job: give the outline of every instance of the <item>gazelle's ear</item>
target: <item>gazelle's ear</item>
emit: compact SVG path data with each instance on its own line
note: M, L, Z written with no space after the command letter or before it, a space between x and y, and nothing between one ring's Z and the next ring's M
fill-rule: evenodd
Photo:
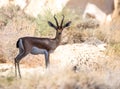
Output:
M58 29L57 28L52 22L48 21L49 26L53 27L54 29Z
M71 22L71 21L67 22L63 27L64 28L70 26Z

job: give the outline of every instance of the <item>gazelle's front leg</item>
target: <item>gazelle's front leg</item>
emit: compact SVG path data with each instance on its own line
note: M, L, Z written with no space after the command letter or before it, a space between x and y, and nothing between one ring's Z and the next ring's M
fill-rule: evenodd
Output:
M45 62L46 68L49 67L50 61L49 62L49 57L50 53L46 50L44 51L45 57Z
M45 61L46 69L49 65L49 53L46 49L42 49L37 47L33 47L31 51L31 54L37 55L38 54L44 54L45 56Z

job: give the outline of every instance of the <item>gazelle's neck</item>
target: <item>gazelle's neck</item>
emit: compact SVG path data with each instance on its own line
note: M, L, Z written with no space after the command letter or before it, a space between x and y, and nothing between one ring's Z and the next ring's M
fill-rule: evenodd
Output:
M60 33L56 32L55 40L56 40L58 44L60 43L61 39L61 37L62 33Z

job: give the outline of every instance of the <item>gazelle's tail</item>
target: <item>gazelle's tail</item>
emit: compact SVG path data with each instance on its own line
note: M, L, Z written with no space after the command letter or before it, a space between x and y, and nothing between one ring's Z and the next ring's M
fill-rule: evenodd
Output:
M19 48L19 43L20 39L19 38L16 44L16 48Z

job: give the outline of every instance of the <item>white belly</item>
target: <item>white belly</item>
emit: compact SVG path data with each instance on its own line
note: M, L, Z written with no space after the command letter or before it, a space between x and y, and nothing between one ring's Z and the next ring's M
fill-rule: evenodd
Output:
M31 51L31 54L37 55L38 54L44 54L48 51L46 49L42 49L35 47L33 47Z

